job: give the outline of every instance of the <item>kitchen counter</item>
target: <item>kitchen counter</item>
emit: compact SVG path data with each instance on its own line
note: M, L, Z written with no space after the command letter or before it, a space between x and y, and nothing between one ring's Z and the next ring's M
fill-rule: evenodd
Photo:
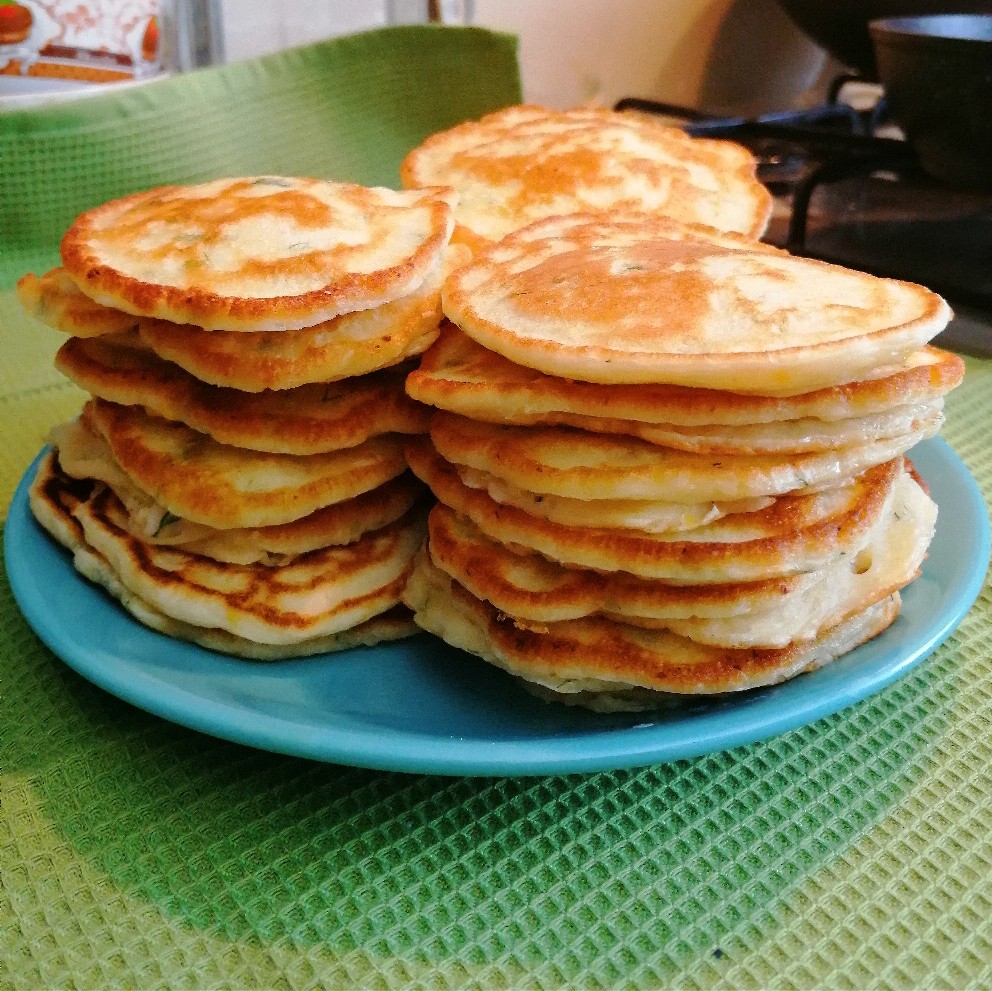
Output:
M3 743L0 770L0 984L4 987L385 987L985 988L992 982L992 590L987 576L977 602L951 637L902 679L839 712L767 740L675 762L584 774L461 778L369 770L269 753L194 732L133 707L84 680L39 642L0 578L0 681ZM0 299L0 396L4 442L0 449L0 505L4 506L53 424L76 413L83 395L50 365L60 337L21 315L8 279ZM975 477L987 503L992 493L992 358L969 357L965 383L949 397L943 436ZM490 80L507 69L490 47ZM64 609L63 590L53 590L51 609ZM463 61L477 72L480 54Z

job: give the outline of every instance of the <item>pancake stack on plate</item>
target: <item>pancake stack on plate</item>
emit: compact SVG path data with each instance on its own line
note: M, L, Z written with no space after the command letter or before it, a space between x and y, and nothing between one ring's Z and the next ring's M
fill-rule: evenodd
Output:
M449 186L459 191L454 238L478 249L530 223L553 216L607 210L614 214L634 210L757 237L763 233L771 214L772 200L767 188L756 179L756 161L749 150L731 141L694 138L647 115L590 108L557 111L535 106L513 106L431 136L406 156L400 172L405 187Z
M788 255L742 237L660 219L612 220L596 214L543 220L506 237L448 277L442 299L449 322L406 384L410 396L434 407L429 437L408 441L408 460L440 501L430 514L428 543L404 595L419 625L523 679L533 692L603 710L648 708L673 695L710 695L772 684L825 664L884 630L899 614L899 589L916 576L935 528L936 508L904 453L940 428L944 396L964 375L961 359L927 345L950 318L945 301L923 288Z
M31 506L40 522L73 551L78 570L116 595L140 620L166 633L232 654L261 659L299 656L408 635L415 629L399 598L424 531L423 485L408 472L401 437L426 430L426 412L402 392L408 359L421 353L439 335L440 295L454 219L448 190L402 192L308 179L258 177L152 190L108 203L80 216L62 239L62 268L20 280L19 295L28 311L71 335L57 355L56 366L92 396L77 419L58 428L31 490Z

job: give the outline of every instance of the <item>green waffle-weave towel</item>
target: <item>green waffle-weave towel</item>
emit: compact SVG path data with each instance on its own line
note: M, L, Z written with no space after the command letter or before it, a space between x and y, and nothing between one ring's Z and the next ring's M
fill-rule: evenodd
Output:
M516 37L481 29L407 25L352 35L246 62L204 70L129 89L34 110L0 113L0 288L9 288L24 271L45 269L57 263L57 247L62 234L79 212L124 194L162 184L199 182L222 176L270 174L300 175L398 187L398 166L404 154L431 133L521 100Z

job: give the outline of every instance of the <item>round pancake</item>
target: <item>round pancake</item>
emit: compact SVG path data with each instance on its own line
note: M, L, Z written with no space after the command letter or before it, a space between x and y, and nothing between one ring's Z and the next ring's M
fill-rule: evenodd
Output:
M598 617L549 624L542 632L522 628L509 616L475 597L430 563L427 554L421 554L403 596L418 625L454 646L470 652L528 682L550 689L557 700L602 709L647 709L666 700L657 694L704 695L735 692L778 683L825 665L886 629L899 614L898 592L810 641L769 649L739 649L704 646L665 630L649 630Z
M74 565L81 574L103 587L123 604L133 616L146 625L166 635L194 643L209 649L249 659L266 661L308 656L375 644L409 636L419 631L405 606L396 606L347 630L299 640L289 644L265 644L239 637L224 630L195 626L162 613L123 585L105 558L86 544L82 528L72 514L91 492L93 484L81 483L59 471L53 451L49 451L42 460L29 492L32 511L42 525L55 539L74 552Z
M791 395L856 380L877 367L900 363L945 327L951 311L943 299L921 286L886 279L778 251L652 219L637 223L576 216L554 218L517 231L454 272L444 285L444 314L481 345L515 362L555 376L608 384L664 383L765 395Z
M51 327L77 337L92 337L108 334L118 334L136 329L137 322L133 315L95 302L81 292L63 267L50 270L39 277L31 273L24 275L16 285L17 297L26 312Z
M771 213L771 195L756 178L756 163L750 151L732 142L695 138L646 116L589 108L557 111L534 106L510 107L431 136L407 155L399 170L404 187L447 185L459 191L456 235L471 243L495 241L511 231L548 216L596 210L639 210L758 237L763 232Z
M871 416L834 421L803 419L751 426L707 426L688 428L671 425L644 424L606 419L575 418L571 425L581 429L601 433L636 437L659 446L702 455L798 455L851 448L870 443L935 431L943 421L943 399L937 399L927 403L914 403Z
M639 577L681 584L703 584L753 581L817 570L860 544L890 502L896 480L903 471L901 458L871 469L848 486L816 495L782 497L766 510L730 517L686 533L658 534L599 527L566 526L535 517L512 506L500 505L483 492L463 485L456 470L441 458L425 439L408 440L405 451L412 470L431 488L438 500L471 520L485 535L509 548L531 550L560 563L605 572L625 571Z
M142 341L163 358L173 362L203 382L250 392L287 389L306 384L333 382L393 366L426 350L436 338L441 317L440 298L441 276L446 269L439 269L416 291L396 301L365 311L346 314L310 327L278 333L260 331L229 333L157 320L140 320L139 329Z
M222 529L276 525L297 520L322 507L356 497L401 474L406 468L401 441L394 435L377 436L356 447L323 454L302 456L249 451L220 443L181 424L150 416L138 407L124 407L96 399L87 404L85 414L108 443L117 463L136 485L175 516Z
M270 331L307 327L350 311L373 308L413 292L438 264L453 227L451 190L396 191L309 178L261 177L221 179L195 186L164 186L114 200L79 215L60 243L63 266L84 293L97 302L129 313L212 329Z
M368 532L382 528L407 513L423 494L423 485L408 472L354 498L325 506L293 522L262 527L217 529L176 516L142 490L120 469L105 439L94 428L89 416L56 426L50 439L57 449L58 465L63 474L76 479L99 481L111 489L126 509L126 528L134 536L149 543L181 547L187 551L230 563L280 565L300 554L328 546L352 543Z
M30 486L28 494L30 508L34 517L44 529L62 545L71 549L84 543L82 528L73 515L76 508L91 495L95 487L93 480L73 478L61 470L54 448L43 452Z
M162 634L217 652L247 660L271 662L339 652L359 647L368 647L409 637L419 632L408 609L401 605L343 631L305 639L289 644L266 644L233 635L225 630L195 626L165 615L125 587L114 574L108 562L89 548L84 547L77 550L74 556L75 567L85 577L102 587L122 604L138 621Z
M597 430L592 424L650 424L684 428L728 425L753 430L757 425L799 420L836 421L876 416L912 404L933 403L956 387L964 376L964 362L959 356L927 345L912 354L904 366L884 375L788 397L767 397L669 385L601 385L551 376L512 362L479 345L448 321L443 321L439 337L407 378L406 389L415 400L477 420L520 425L568 425Z
M424 537L420 514L407 517L350 545L313 551L282 567L222 563L180 550L147 544L133 537L122 523L126 511L109 489L102 489L76 508L74 516L80 522L87 545L102 556L124 586L164 614L194 626L225 630L239 637L263 643L287 645L348 629L397 605L415 554Z
M310 384L286 390L253 393L205 384L140 344L136 336L106 336L92 339L71 338L63 344L55 358L55 366L80 387L95 396L122 405L138 405L153 414L182 423L225 444L258 451L306 455L356 446L373 436L388 433L425 433L428 417L424 407L405 396L403 390L404 370L387 370L333 384Z
M648 533L665 533L689 531L714 522L730 514L751 513L765 508L773 503L773 497L727 502L676 503L649 500L600 499L584 500L530 492L484 472L462 466L455 466L461 480L467 487L484 490L496 503L514 506L534 516L570 526L587 526L639 530Z
M943 419L938 411L911 433L838 450L794 455L704 455L667 449L635 438L596 434L565 427L518 427L482 423L439 411L431 419L430 437L440 454L449 462L481 471L529 492L585 500L653 500L675 503L750 499L839 485L904 452L920 440L936 433Z
M242 564L285 565L300 555L328 547L352 544L371 532L381 529L408 513L424 492L422 485L407 472L355 498L323 507L300 519L284 524L253 528L213 529L194 524L198 532L191 538L187 521L166 517L152 536L146 537L127 515L125 525L130 533L152 544L177 547L187 552L224 562Z
M111 488L127 508L133 532L145 539L150 539L163 530L163 523L174 520L173 534L181 527L183 539L193 539L214 531L200 524L181 520L160 504L147 492L139 486L123 471L94 421L91 408L85 408L77 418L57 425L50 431L49 441L56 450L59 468L65 474L81 481L89 480L98 481Z
M486 536L469 520L440 503L434 507L429 518L429 549L432 562L477 598L486 600L527 628L599 614L637 626L668 629L697 642L726 647L783 647L795 641L814 639L822 629L833 626L904 586L916 576L933 533L937 508L907 472L898 479L892 502L865 536L865 542L818 571L782 578L746 583L699 586L674 586L619 572L606 577L597 572L558 565L535 553L512 551Z

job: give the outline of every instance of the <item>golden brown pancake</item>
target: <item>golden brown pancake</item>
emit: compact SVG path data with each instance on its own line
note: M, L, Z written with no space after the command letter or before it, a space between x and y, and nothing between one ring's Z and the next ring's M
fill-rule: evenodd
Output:
M333 382L393 366L426 350L437 337L440 318L440 273L434 273L420 289L399 300L365 311L350 313L303 329L280 332L239 332L209 331L198 327L157 320L140 320L139 329L142 341L160 356L178 365L203 382L256 393L265 389L283 390L305 384Z
M520 427L481 423L439 411L431 419L430 434L435 447L446 460L488 474L529 492L583 500L655 500L673 503L752 499L804 490L814 490L846 483L870 468L902 454L921 439L935 435L943 418L936 412L912 433L841 449L797 455L706 455L673 450L631 437L596 434L565 427Z
M82 291L96 302L133 314L216 330L275 331L311 326L348 312L373 308L414 292L438 265L453 226L450 190L397 191L315 179L270 177L221 179L195 186L165 186L113 200L80 215L64 235L61 246L63 266Z
M118 464L134 483L175 516L221 529L277 525L299 519L325 506L356 497L401 474L406 468L401 441L394 435L377 436L354 448L322 454L301 456L249 451L225 445L180 424L146 414L138 407L126 407L92 399L83 412L108 443Z
M397 605L347 629L273 644L245 638L220 628L198 626L162 612L125 585L106 558L86 542L83 528L73 514L92 497L93 486L79 483L60 472L53 452L47 452L28 491L32 511L43 527L72 552L74 564L81 574L103 587L144 624L167 635L192 642L213 650L255 660L275 660L343 650L357 646L367 646L411 635L418 630L405 606ZM173 589L178 598L188 596L187 609L193 609L202 594L193 584ZM153 580L154 572L145 575L145 581ZM239 604L242 611L247 604L242 600ZM104 519L100 527L110 527ZM164 584L158 593L164 594Z
M484 349L447 322L440 337L406 379L408 394L419 401L474 420L511 425L569 426L588 431L634 437L677 450L715 454L798 454L847 447L911 433L941 414L943 396L961 382L965 365L958 356L929 347L917 351L911 366L885 378L860 381L794 397L770 398L673 386L608 386L555 378L512 363Z
M82 575L103 588L123 605L138 621L162 634L214 651L247 660L269 662L304 658L363 647L370 647L408 637L420 632L406 606L400 605L348 629L287 644L267 644L234 635L225 630L195 626L162 614L121 584L106 561L88 547L82 547L74 554L74 564Z
M82 527L86 543L106 560L122 584L158 610L190 625L224 630L248 640L272 644L288 644L346 630L396 605L410 569L412 558L423 538L419 514L405 518L348 546L326 548L306 554L281 567L223 563L178 549L149 545L132 536L123 524L124 508L106 488L80 505L74 515Z
M544 624L599 615L646 628L668 629L697 642L726 647L784 647L795 641L814 639L822 629L831 627L905 586L917 573L933 533L937 508L907 472L898 479L892 501L861 542L819 570L788 577L733 584L677 586L643 579L621 572L608 574L559 565L537 554L511 550L484 535L471 521L439 503L429 516L429 549L432 562L477 598L484 599L525 627L540 629Z
M79 481L98 481L110 488L126 509L125 527L134 536L148 543L180 547L187 551L223 561L242 564L280 565L303 553L329 546L352 543L368 532L382 528L408 512L424 492L423 485L408 472L354 498L323 507L299 519L284 524L260 527L219 529L176 516L141 489L122 471L105 439L95 429L88 416L55 427L50 438L58 453L58 466L62 473Z
M92 480L72 478L60 469L56 453L52 448L42 454L28 493L31 511L40 524L62 545L71 548L84 542L82 530L74 515L75 509L93 493L95 486Z
M636 223L574 216L554 218L517 231L455 271L445 284L442 301L445 315L478 343L512 361L560 377L607 384L664 383L763 395L792 395L853 381L884 365L898 365L943 329L951 314L946 302L925 288L779 252L654 219Z
M652 708L665 699L658 694L705 695L739 691L775 684L828 663L886 629L899 613L898 592L824 633L819 638L775 649L731 649L701 645L665 630L649 630L597 617L554 623L539 631L522 628L510 617L472 595L431 564L426 554L421 554L403 596L419 626L534 685L550 690L555 700L602 710Z
M870 470L843 488L806 496L783 496L766 510L726 518L683 534L650 534L639 531L562 525L531 515L515 507L496 503L485 492L469 488L461 481L455 468L443 459L424 438L406 443L406 454L411 467L441 501L469 519L486 535L507 547L534 551L560 563L605 572L623 571L645 578L680 584L746 582L816 570L859 545L891 500L895 482L904 469L900 458Z
M136 335L68 339L55 357L55 367L90 394L117 404L141 406L149 413L184 424L223 443L252 450L305 455L357 446L371 437L387 433L421 433L427 429L427 410L403 394L404 370L386 370L332 384L315 383L286 390L255 393L208 385L141 345Z
M759 237L772 211L770 194L756 178L756 163L750 151L732 142L694 138L645 116L588 108L557 111L535 106L514 106L433 135L408 154L401 166L401 179L406 188L445 185L459 190L456 236L473 245L495 240L525 225L550 216L595 210L623 211L636 210Z
M39 277L31 273L24 275L16 285L17 297L26 312L51 327L77 337L92 337L107 334L120 334L136 328L137 322L133 315L95 302L81 292L62 267L50 270Z
M827 423L875 416L910 404L935 402L961 383L965 364L959 356L929 345L912 354L904 366L881 377L871 376L846 384L787 397L769 397L669 385L609 385L581 382L549 375L511 362L478 344L445 320L439 337L406 380L408 394L423 403L481 421L522 425L570 425L592 430L595 423L627 424L631 422L684 428L722 426L753 428L759 425L785 421L816 420Z

